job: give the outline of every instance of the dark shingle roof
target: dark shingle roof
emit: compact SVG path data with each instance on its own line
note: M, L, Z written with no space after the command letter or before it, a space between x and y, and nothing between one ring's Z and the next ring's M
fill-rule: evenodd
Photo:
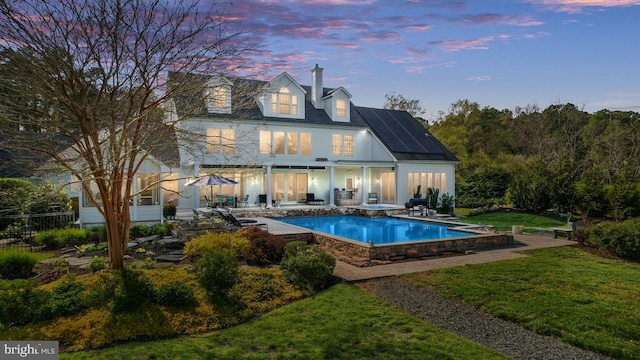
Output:
M282 117L265 117L260 110L255 99L268 84L267 81L256 80L227 77L233 84L232 97L232 111L233 117L239 120L245 120L267 122L277 122L322 125L342 126L351 127L367 127L366 123L354 108L353 104L351 104L351 117L350 122L336 122L332 121L329 115L322 109L316 109L311 102L311 86L300 85L306 91L305 98L305 119L294 119ZM204 103L198 106L199 112L195 115L213 119L228 119L230 114L210 113L208 112ZM193 104L194 100L186 97L182 97L176 100L176 109L179 115L184 115L184 108L189 104ZM330 88L323 88L323 97L335 89ZM238 108L237 104L241 104L241 108ZM202 98L196 101L204 101ZM270 106L268 103L264 106Z
M413 117L405 111L382 109L363 107L356 107L357 111L373 131L398 160L434 160L457 161L459 160L441 143L432 135Z

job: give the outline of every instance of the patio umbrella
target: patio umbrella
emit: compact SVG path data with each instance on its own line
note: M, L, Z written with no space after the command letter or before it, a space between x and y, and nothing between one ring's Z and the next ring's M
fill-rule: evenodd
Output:
M232 185L239 184L235 180L229 179L219 175L213 174L205 174L207 175L200 176L196 178L185 183L186 186L211 186L211 198L213 198L213 186L218 185Z

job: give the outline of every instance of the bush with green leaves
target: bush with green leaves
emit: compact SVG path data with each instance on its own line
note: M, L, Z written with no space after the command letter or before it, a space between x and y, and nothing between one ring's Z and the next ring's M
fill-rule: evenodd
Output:
M67 246L75 246L83 244L87 242L87 231L76 228L66 228L64 229L55 229L43 231L38 233L35 238L37 243L44 246L49 249L54 249Z
M88 265L89 270L93 273L107 268L108 266L108 259L109 258L105 257L94 256L91 260Z
M234 253L228 249L210 249L204 252L194 265L194 271L199 282L211 299L215 301L227 299L226 298L230 290L237 282L239 278L239 263Z
M589 243L604 249L622 258L636 261L640 261L640 218L633 218L620 223L601 223L587 229L588 238Z
M247 264L252 265L257 265L262 266L274 263L278 263L281 261L284 254L284 249L286 245L286 241L280 237L272 234L257 227L247 227L239 231L249 239L250 245L243 250L242 257Z
M303 242L299 241L295 241L288 244L285 248L285 255L281 263L281 267L284 275L288 282L297 288L301 290L310 292L324 289L330 283L336 263L335 259L329 254L319 248L310 246Z
M0 281L0 323L5 326L13 326L24 325L33 322L47 319L51 317L50 309L47 304L50 302L50 293L46 291L36 289L37 283L32 281L24 280L18 280L6 281Z
M455 200L453 196L447 193L441 196L440 201L440 205L437 210L437 211L442 214L449 214L453 213Z
M151 301L155 295L155 289L152 283L147 279L142 271L124 268L117 271L115 291L114 293L112 311L115 314L135 312Z
M156 291L156 300L158 304L170 307L191 307L196 305L197 303L193 290L185 284L180 282L173 282L162 286Z
M250 246L250 242L243 231L238 231L233 233L225 232L217 233L211 232L197 237L187 242L184 249L184 253L189 256L198 257L211 250L229 250L236 258L240 258L246 248Z
M75 314L82 310L86 307L83 297L84 286L82 283L75 281L65 281L55 288L52 293L48 305L50 307L52 319L58 316L67 316Z
M38 261L36 256L26 251L2 251L0 254L0 276L5 279L16 279L20 278L25 279L30 277L33 270Z

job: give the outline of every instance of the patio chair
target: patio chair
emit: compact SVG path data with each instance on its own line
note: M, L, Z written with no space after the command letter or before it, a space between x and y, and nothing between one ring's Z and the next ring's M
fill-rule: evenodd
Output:
M226 200L224 196L220 195L218 195L217 198L217 206L222 207L226 205Z
M374 193L368 193L367 199L367 203L378 203L378 196L376 192L372 192Z
M231 206L236 207L235 201L235 197L233 196L227 196L226 199L226 204L227 206Z
M237 206L240 207L248 207L249 194L245 195L245 196L243 200L238 201Z
M204 195L204 196L206 203L206 207L215 208L216 206L216 204L206 195Z
M414 203L408 202L405 203L405 208L407 211L408 212L408 216L415 216L415 213L418 212L418 215L421 215L423 208L422 206L417 207L412 204Z

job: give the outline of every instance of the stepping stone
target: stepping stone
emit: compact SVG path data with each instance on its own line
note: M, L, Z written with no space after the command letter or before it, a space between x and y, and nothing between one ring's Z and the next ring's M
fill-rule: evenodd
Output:
M138 242L130 241L128 244L128 248L137 247L139 245Z
M155 245L164 246L171 249L179 249L184 247L185 242L181 240L175 239L161 239L163 240L158 240Z
M158 240L159 236L157 235L151 235L153 236L149 236L135 239L135 241L139 243L140 244L153 241Z
M175 262L179 262L183 260L188 256L185 255L161 255L154 258L154 260L160 261Z
M178 249L180 250L175 250L168 253L170 255L184 255L184 250L182 249Z

